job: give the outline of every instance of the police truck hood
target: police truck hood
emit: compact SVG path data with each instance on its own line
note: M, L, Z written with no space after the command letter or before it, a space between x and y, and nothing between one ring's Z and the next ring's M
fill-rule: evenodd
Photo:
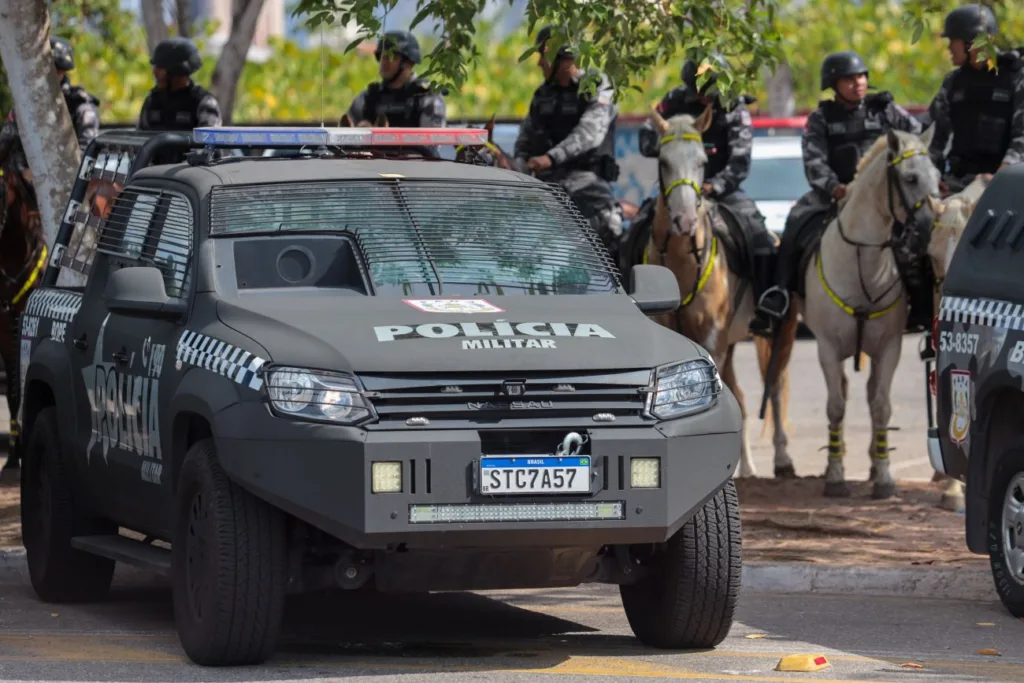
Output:
M307 296L263 291L219 300L216 307L221 322L260 343L274 363L354 372L461 372L505 370L599 370L644 368L697 357L703 354L693 342L647 318L627 295L500 296L489 299L395 299L379 297Z

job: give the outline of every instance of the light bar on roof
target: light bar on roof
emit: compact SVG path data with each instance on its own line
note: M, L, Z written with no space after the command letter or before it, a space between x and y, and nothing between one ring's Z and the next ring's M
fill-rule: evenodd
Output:
M235 147L254 146L263 147L346 146L372 147L379 146L466 145L483 145L487 143L487 131L483 129L465 128L388 128L298 127L206 127L193 129L193 140L206 146Z

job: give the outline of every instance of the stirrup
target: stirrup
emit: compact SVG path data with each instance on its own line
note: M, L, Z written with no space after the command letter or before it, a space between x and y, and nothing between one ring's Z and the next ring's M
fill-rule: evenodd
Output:
M758 300L757 309L762 313L774 319L779 320L783 319L787 314L790 304L790 299L788 291L778 286L772 286L764 292ZM782 296L783 302L780 310L775 310L765 306L765 300L771 293L777 293Z

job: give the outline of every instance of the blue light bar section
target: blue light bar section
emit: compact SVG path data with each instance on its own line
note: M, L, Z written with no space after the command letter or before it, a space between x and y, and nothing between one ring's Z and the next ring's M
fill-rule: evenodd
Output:
M369 143L372 138L372 131L368 129L335 129L307 127L287 128L277 127L208 127L193 129L193 139L200 144L215 147L261 146L266 147L295 147L329 145L364 145Z

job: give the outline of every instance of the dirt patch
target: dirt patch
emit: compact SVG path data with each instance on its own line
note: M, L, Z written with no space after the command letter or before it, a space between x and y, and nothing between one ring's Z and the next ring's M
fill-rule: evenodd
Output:
M755 561L824 563L832 565L872 564L879 565L985 566L988 558L970 553L966 547L964 514L940 509L941 484L925 482L898 482L896 497L881 501L871 500L871 483L849 481L852 494L849 498L827 498L823 495L824 481L820 476L786 480L761 478L736 480L741 509L744 560Z
M832 565L869 564L886 565L985 566L988 558L970 553L966 548L963 515L937 508L942 492L939 484L920 482L900 482L895 498L877 502L870 498L871 485L865 482L849 482L854 495L844 499L824 498L823 479L819 477L786 480L761 478L737 480L743 528L743 552L745 561L826 563ZM19 487L0 485L0 548L21 546Z

